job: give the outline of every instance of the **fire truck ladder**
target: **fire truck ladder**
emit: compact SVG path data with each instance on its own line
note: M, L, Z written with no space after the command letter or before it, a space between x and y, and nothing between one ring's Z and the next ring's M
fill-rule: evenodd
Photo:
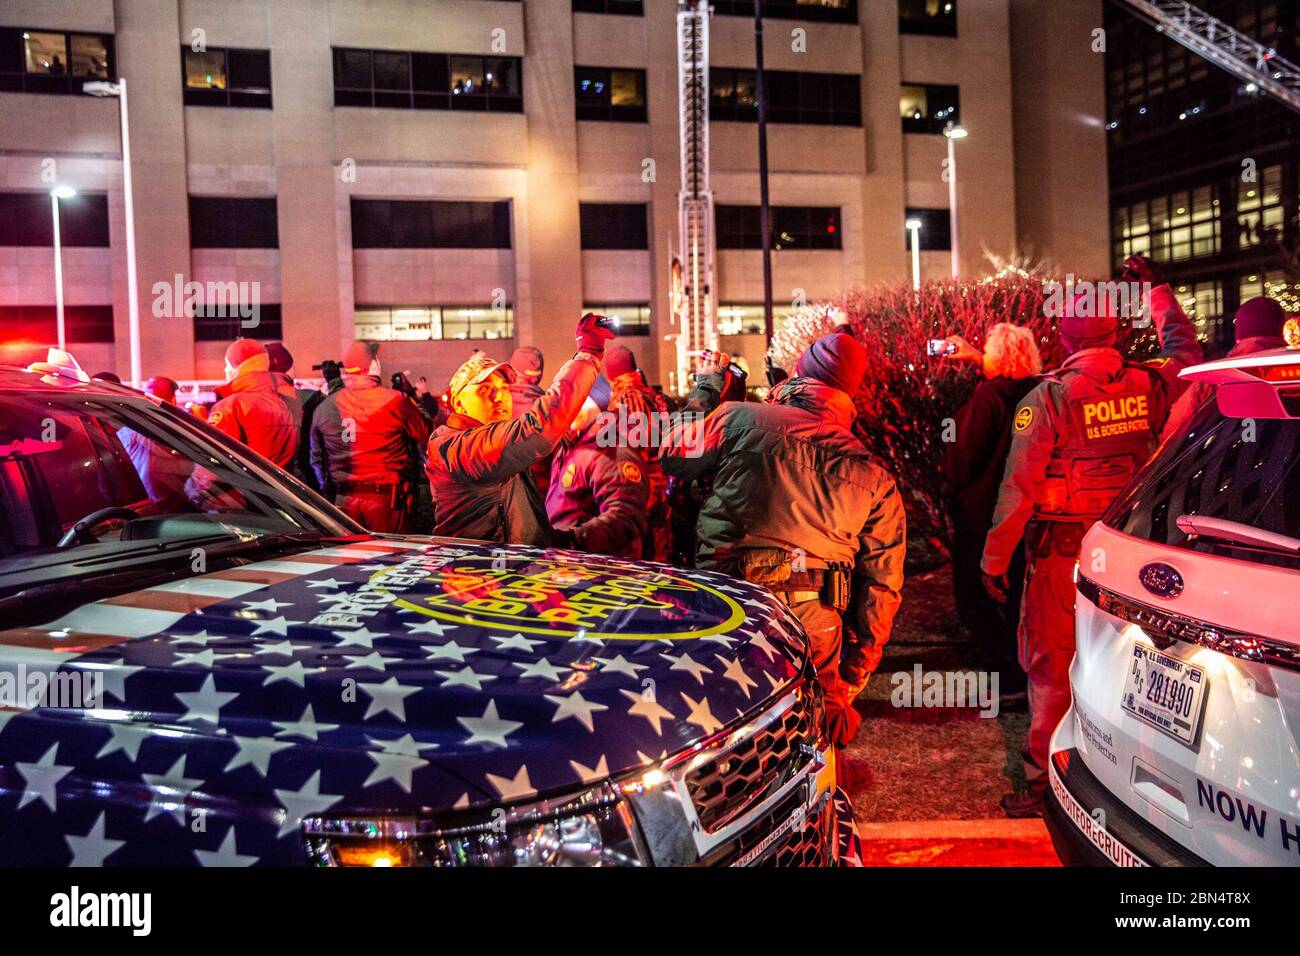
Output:
M1178 0L1116 0L1130 8L1161 31L1188 49L1247 83L1251 87L1267 93L1296 112L1300 112L1300 67L1279 56L1276 51L1189 3Z
M679 196L680 255L682 260L683 298L680 335L678 341L679 383L685 383L689 353L716 348L717 339L713 301L714 231L714 212L709 173L709 0L680 0L677 16L681 168L681 190Z

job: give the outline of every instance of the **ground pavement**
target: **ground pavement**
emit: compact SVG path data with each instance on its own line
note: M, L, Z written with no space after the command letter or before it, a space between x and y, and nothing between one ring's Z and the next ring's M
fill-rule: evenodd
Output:
M1051 866L1059 865L1041 820L1008 821L998 808L998 799L1010 788L1024 784L1020 752L1027 726L1025 710L1002 711L994 718L981 717L978 708L900 708L891 701L896 673L914 674L914 665L920 663L924 672L986 670L983 657L958 624L953 607L950 575L947 566L908 577L895 630L880 667L857 704L864 717L858 737L841 755L841 778L850 793L862 832L865 863L878 866Z

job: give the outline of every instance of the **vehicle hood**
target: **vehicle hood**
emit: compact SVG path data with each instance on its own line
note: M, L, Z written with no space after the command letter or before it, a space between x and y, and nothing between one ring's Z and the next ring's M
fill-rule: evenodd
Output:
M39 760L57 742L56 764L75 764L79 779L98 781L171 774L183 792L208 800L264 798L270 812L429 809L509 803L564 791L657 761L754 712L797 675L806 653L804 633L788 609L764 589L728 577L642 562L525 547L491 548L448 539L376 537L205 574L78 607L44 626L0 632L0 668L54 666L104 679L103 703L91 711L0 713L0 765Z

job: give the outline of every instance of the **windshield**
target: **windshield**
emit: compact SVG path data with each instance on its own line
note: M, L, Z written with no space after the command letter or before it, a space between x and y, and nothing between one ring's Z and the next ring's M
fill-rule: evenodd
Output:
M1300 537L1300 421L1224 418L1212 401L1202 408L1185 429L1168 442L1113 505L1103 522L1119 531L1157 543L1212 554L1300 570L1300 559L1282 550L1247 541L1248 535L1234 535L1244 540L1222 540L1213 535L1191 538L1177 523L1181 515L1193 515L1224 520L1290 538Z
M66 394L44 391L0 394L0 592L27 585L36 578L119 569L122 562L196 546L218 548L252 542L355 534L361 529L314 493L171 406L158 407L144 398L97 395L71 390Z

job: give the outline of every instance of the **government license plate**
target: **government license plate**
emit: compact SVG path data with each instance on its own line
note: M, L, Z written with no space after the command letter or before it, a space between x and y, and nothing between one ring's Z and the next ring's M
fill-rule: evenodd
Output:
M1203 708L1203 703L1208 682L1203 669L1140 644L1135 644L1121 704L1123 708L1134 716L1189 746L1195 745Z

